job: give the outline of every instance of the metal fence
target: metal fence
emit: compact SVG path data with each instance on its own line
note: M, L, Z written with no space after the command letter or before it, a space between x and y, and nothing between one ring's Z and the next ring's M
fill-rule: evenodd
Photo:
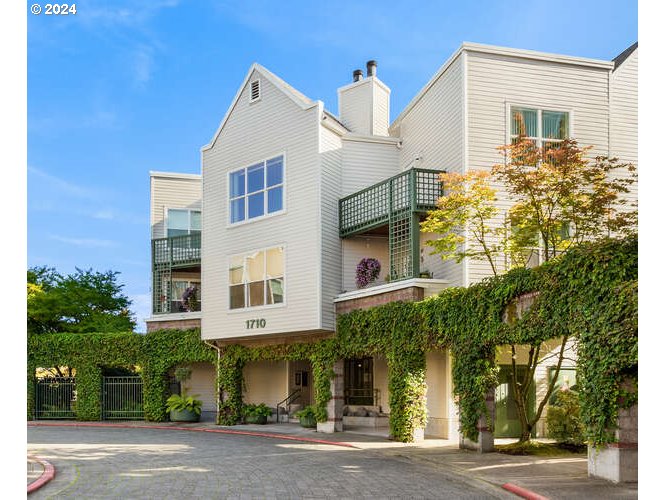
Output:
M35 400L35 419L75 419L76 385L75 377L49 377L38 379L36 383Z
M103 420L142 420L144 417L143 402L143 382L141 376L105 376L103 380L102 413Z

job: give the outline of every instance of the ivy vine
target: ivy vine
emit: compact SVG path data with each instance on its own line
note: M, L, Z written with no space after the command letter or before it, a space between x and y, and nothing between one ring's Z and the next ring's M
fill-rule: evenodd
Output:
M612 443L619 410L637 402L638 351L637 346L637 283L638 247L636 235L622 240L609 240L581 245L537 268L515 270L465 288L448 288L436 297L413 303L396 302L338 316L336 337L312 342L249 347L234 344L224 347L216 368L219 391L219 424L235 425L241 417L244 366L253 361L310 360L312 367L315 404L318 422L326 421L335 360L380 355L386 357L389 369L390 436L399 441L412 441L415 431L426 426L425 352L435 349L449 349L453 358L452 371L455 398L458 403L461 433L468 439L477 440L479 419L484 414L490 422L485 397L497 384L496 349L504 344L536 344L565 335L578 340L578 368L582 416L590 444ZM144 382L144 405L146 420L163 420L169 368L178 364L202 361L217 363L217 353L201 341L199 330L180 331L166 330L144 334L65 334L35 335L28 337L28 415L33 416L35 368L68 365L77 369L77 419L95 420L100 418L101 366L141 365ZM539 292L534 304L521 318L505 323L505 312L515 298L528 292Z

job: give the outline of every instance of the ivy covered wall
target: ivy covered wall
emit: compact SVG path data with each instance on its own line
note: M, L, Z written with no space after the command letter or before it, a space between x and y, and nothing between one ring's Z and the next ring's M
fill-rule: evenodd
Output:
M143 383L144 410L146 421L162 421L166 418L165 407L168 388L168 370L175 365L197 362L218 363L216 350L201 342L199 329L185 331L159 330L143 335L134 333L62 333L30 335L28 339L28 361L27 366L28 388L28 418L32 419L34 410L35 368L42 367L69 366L75 369L77 388L76 419L81 420L101 420L102 368L140 366Z
M496 348L506 344L538 345L543 341L565 335L578 339L578 372L582 414L591 444L601 444L614 440L612 431L619 407L636 403L637 391L621 391L621 384L629 378L637 388L638 359L637 300L638 246L636 237L582 245L538 268L516 270L465 288L451 288L425 301L408 303L396 302L365 310L353 311L338 318L336 337L315 342L257 347L228 346L223 349L217 372L220 391L220 424L233 425L239 421L242 402L242 373L245 363L263 360L311 360L318 421L325 421L335 360L381 354L388 360L389 372L390 435L398 441L411 441L415 430L425 427L426 417L425 353L431 349L448 348L452 354L454 393L459 405L461 433L470 440L478 437L477 422L486 412L485 395L497 385ZM216 362L217 352L199 340L199 330L153 332L144 336L135 334L57 334L29 337L28 348L29 416L33 405L34 367L41 366L69 365L77 368L78 405L77 416L80 420L99 420L100 367L135 364L142 367L146 420L163 420L168 368L177 364L199 361ZM515 298L528 292L539 292L532 307L516 321L503 321Z

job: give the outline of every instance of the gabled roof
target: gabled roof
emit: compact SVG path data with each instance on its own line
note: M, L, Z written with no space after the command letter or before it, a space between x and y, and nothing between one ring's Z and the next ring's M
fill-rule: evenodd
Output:
M292 87L283 80L268 70L264 67L257 63L253 63L246 75L218 128L210 142L202 147L201 152L212 148L230 116L250 78L254 71L258 72L268 81L280 90L296 104L304 110L317 105L317 102L310 99L306 96Z
M638 46L638 42L637 41L613 59L614 67L614 71L636 50Z
M399 125L402 120L442 75L463 51L470 52L478 52L508 56L529 59L600 68L601 69L613 69L613 62L603 60L555 54L523 49L519 49L488 45L469 42L463 42L459 48L452 55L439 69L427 83L408 104L395 120L390 124L389 129Z

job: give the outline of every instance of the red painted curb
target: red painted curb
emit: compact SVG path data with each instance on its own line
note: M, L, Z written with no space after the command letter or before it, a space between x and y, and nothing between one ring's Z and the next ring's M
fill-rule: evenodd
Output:
M502 485L502 488L511 492L519 496L528 500L548 500L548 498L537 494L531 491L513 484L511 483L506 483Z
M352 448L356 449L357 447L349 443L343 442L338 442L273 433L250 431L240 431L224 429L214 429L190 427L172 426L140 425L108 424L92 423L88 422L74 423L64 423L28 422L28 426L33 426L37 427L41 426L90 427L118 428L133 429L131 428L168 430L174 430L196 432L203 432L236 435L243 435L295 441Z
M29 455L28 458L41 463L44 468L44 472L42 474L38 479L27 485L27 493L29 494L37 490L53 479L54 479L55 475L55 469L53 465L49 462L45 460L38 457Z

